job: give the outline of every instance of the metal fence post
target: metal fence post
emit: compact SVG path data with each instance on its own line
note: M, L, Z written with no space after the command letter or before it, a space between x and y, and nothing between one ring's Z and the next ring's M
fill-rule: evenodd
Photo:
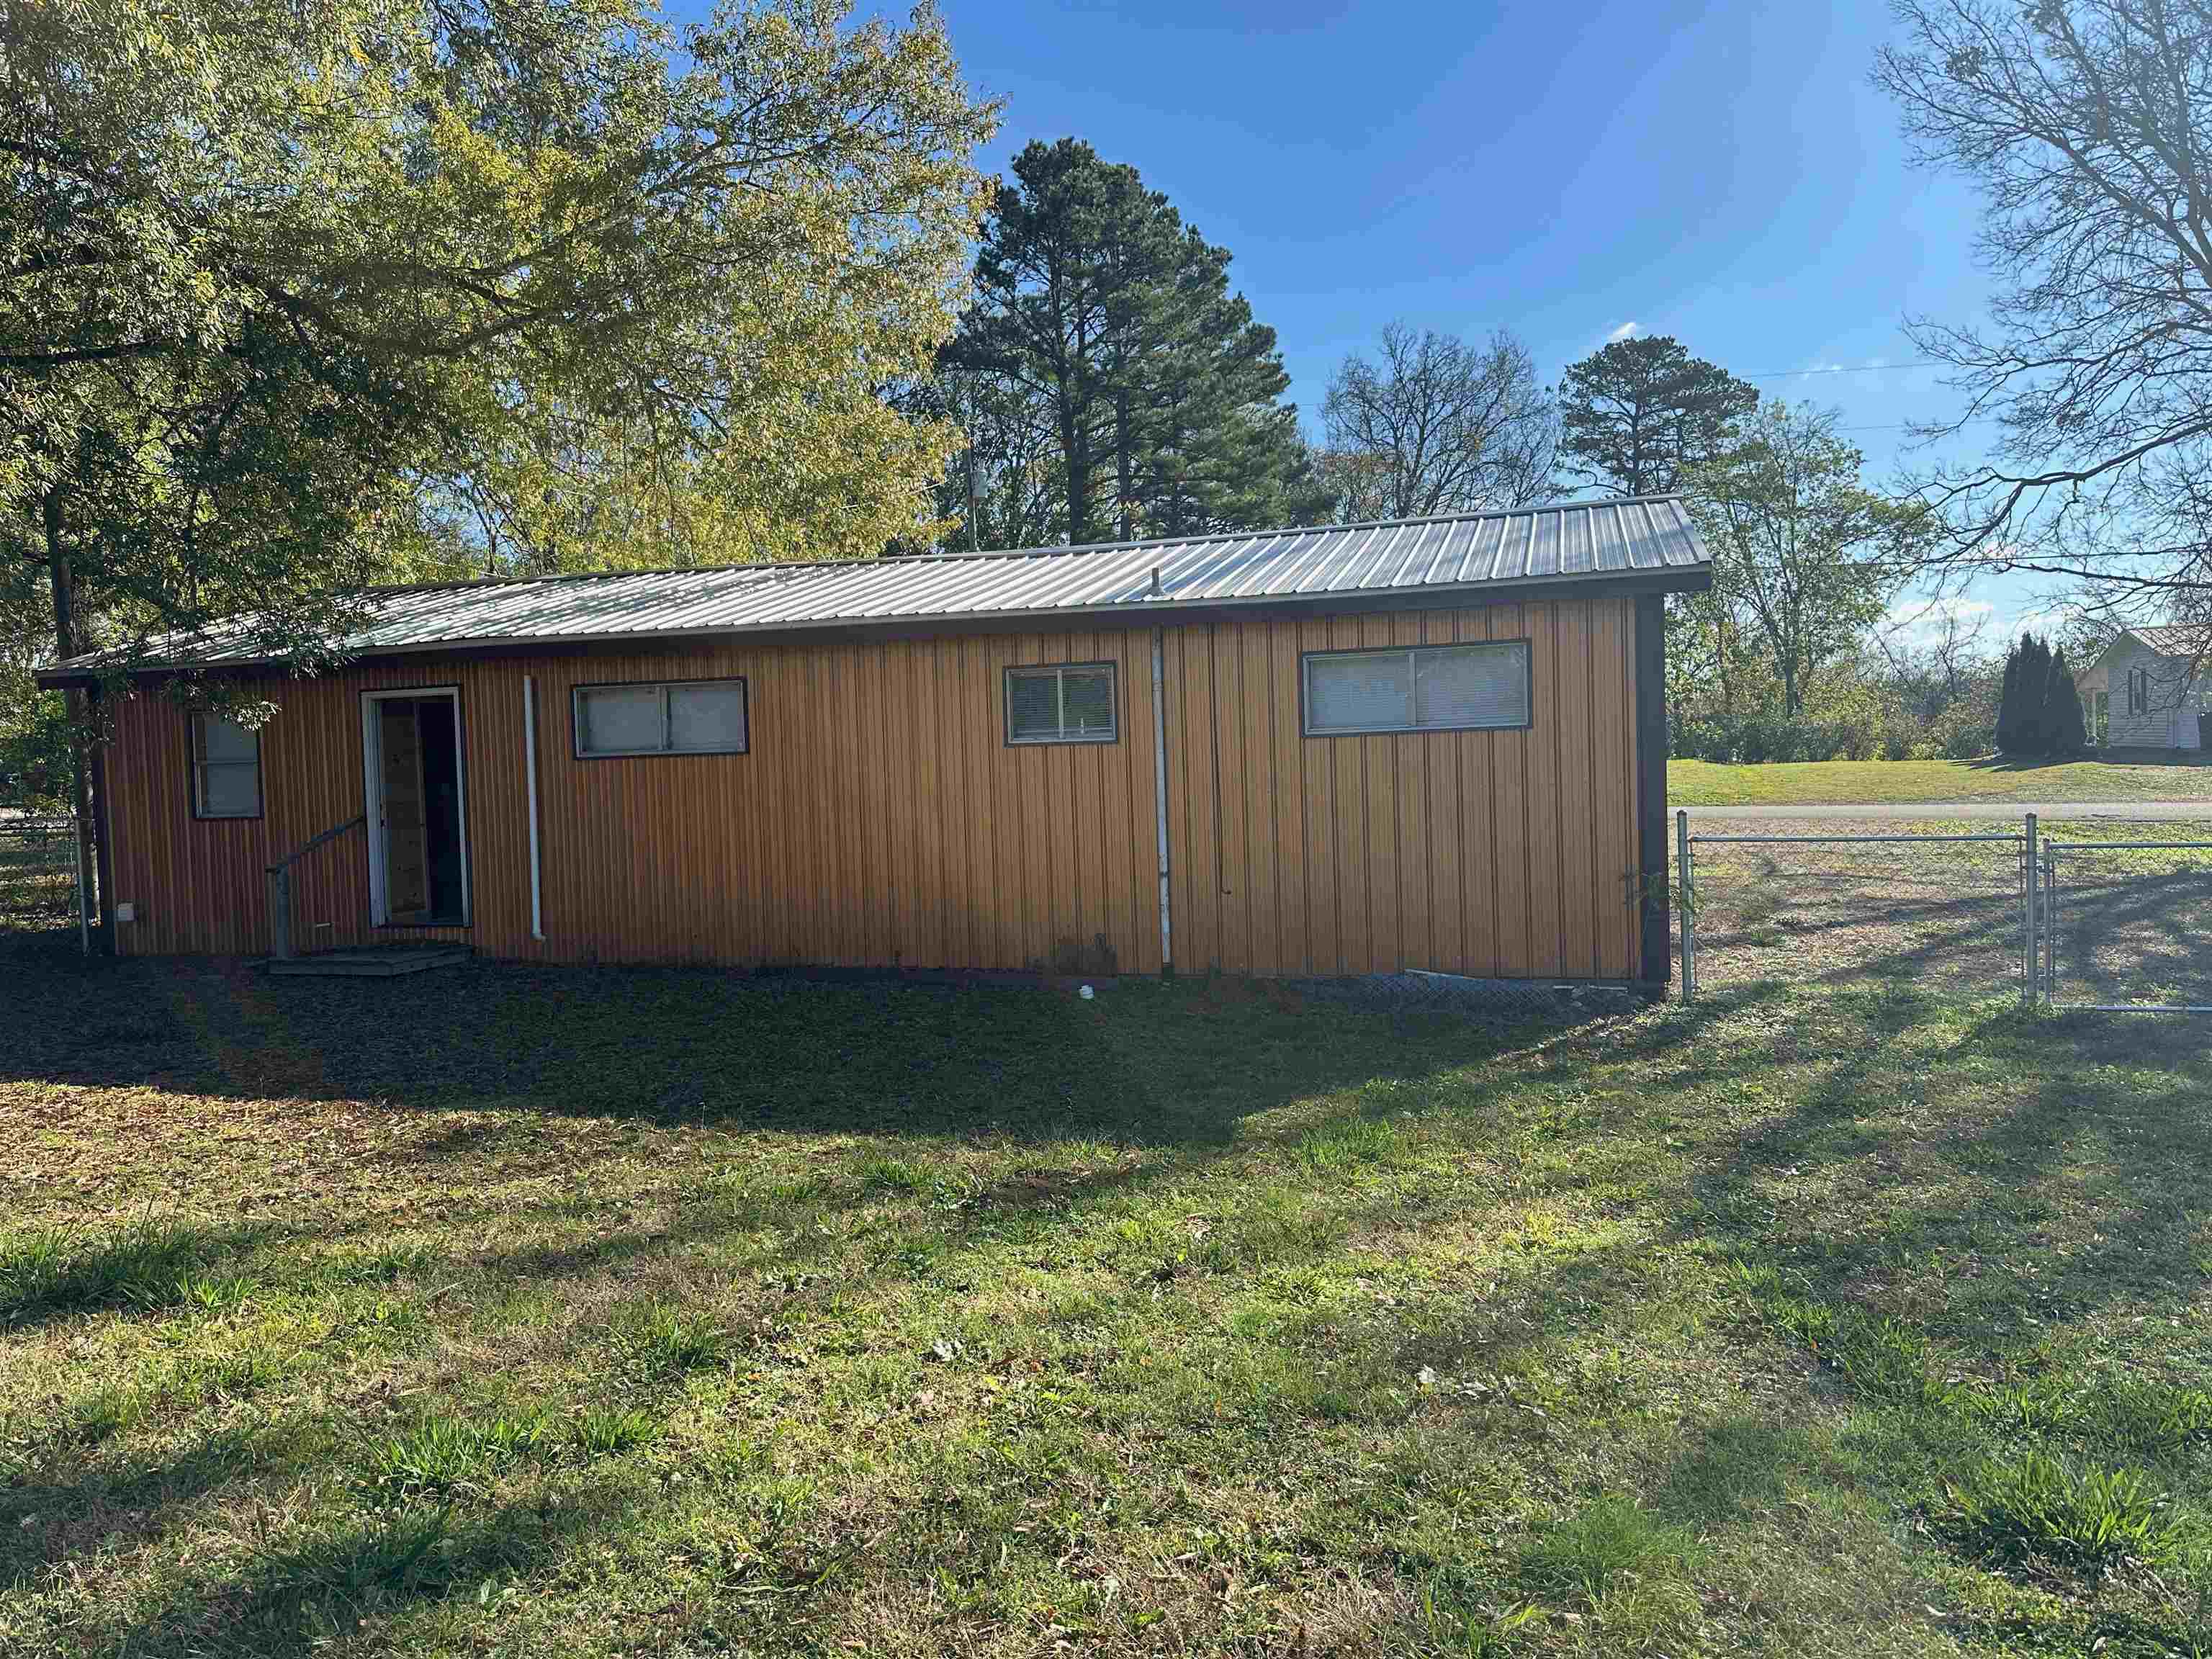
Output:
M2039 860L2037 814L2031 812L2025 815L2022 1006L2032 1008L2037 1005L2039 969L2037 888Z
M1686 811L1679 809L1677 816L1679 882L1680 890L1679 907L1683 977L1683 996L1686 1002L1693 1000L1696 993L1694 907L1692 853Z

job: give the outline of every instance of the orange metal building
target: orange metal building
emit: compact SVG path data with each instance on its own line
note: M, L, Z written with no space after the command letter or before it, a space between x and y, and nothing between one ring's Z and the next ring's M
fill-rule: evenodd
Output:
M100 770L107 929L118 951L252 953L429 939L503 958L931 969L1328 975L1420 969L1483 976L1662 982L1667 978L1662 595L1709 582L1710 568L1676 503L1662 501L1034 554L466 584L380 592L345 670L305 678L255 658L249 617L213 637L159 647L115 706ZM204 707L211 677L248 677L274 713L253 732ZM81 658L44 676L47 684L91 684L103 664Z

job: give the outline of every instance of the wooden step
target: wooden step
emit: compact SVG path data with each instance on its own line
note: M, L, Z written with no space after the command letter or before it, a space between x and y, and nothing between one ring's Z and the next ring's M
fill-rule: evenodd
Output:
M404 945L330 951L283 960L270 959L266 965L274 975L392 977L451 966L469 959L471 951L464 945Z

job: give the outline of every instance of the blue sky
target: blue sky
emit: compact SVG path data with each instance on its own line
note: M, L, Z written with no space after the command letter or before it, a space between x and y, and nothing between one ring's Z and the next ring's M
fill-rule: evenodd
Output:
M1909 168L1893 109L1867 81L1874 52L1891 27L1881 4L1776 6L1754 0L1485 4L1096 1L1048 6L1007 0L940 0L969 84L1004 103L1002 133L985 159L995 171L1029 139L1079 135L1109 159L1132 163L1211 239L1233 252L1232 277L1278 337L1310 432L1331 371L1392 319L1476 337L1503 325L1528 343L1547 380L1626 326L1668 334L1774 395L1837 405L1879 483L1906 462L1899 422L1948 411L1956 401L1928 368L1808 374L1802 370L1911 360L1899 323L1908 313L1961 321L1978 315L1985 288L1971 257L1977 202L1961 183ZM1979 594L2008 624L2036 604L2036 589L2011 578Z

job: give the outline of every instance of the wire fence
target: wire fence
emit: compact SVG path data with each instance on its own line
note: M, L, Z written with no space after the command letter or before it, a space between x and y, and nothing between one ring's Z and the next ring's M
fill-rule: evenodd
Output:
M2207 825L2199 822L2157 830L2142 823L2129 826L2138 834L2126 838L2071 832L2044 842L2039 954L2044 1001L2054 1007L2128 1012L2212 1012L2212 840L2203 839Z
M1966 834L1872 823L1813 834L1698 834L1678 814L1676 855L1685 994L1741 983L1900 978L1972 997L2012 988L2027 1002L2059 1009L2156 1013L2212 1014L2212 826L2202 819L2108 821L2042 826L2025 815L2020 832Z
M44 930L76 922L79 915L76 825L74 817L0 817L0 928L21 931Z
M1698 990L1759 981L1832 981L1872 976L1932 981L1978 996L2020 986L2026 965L2026 838L2019 834L1877 833L1808 835L1687 835L1686 819L1677 848L1683 866L1685 985Z

